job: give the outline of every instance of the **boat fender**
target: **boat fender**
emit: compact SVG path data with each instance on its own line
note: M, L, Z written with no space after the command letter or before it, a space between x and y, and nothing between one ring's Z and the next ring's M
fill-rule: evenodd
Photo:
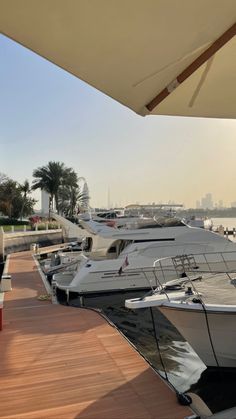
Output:
M192 398L188 395L184 393L181 393L177 392L176 394L178 402L182 405L187 406L189 406L192 402Z
M200 304L202 303L201 299L195 298L193 298L192 301L193 303Z

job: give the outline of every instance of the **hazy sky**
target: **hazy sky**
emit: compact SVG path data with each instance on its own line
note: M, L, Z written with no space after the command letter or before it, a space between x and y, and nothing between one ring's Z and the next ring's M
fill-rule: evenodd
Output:
M106 206L108 201L108 188L110 192L110 201L116 206L122 206L132 203L143 203L175 201L189 207L195 207L196 201L208 192L212 193L214 202L221 200L227 205L236 200L236 121L190 118L150 116L143 118L71 75L33 53L0 35L0 163L0 171L20 182L26 179L32 180L32 173L35 168L46 164L51 160L64 162L66 166L72 167L79 175L85 177L89 187L92 206Z

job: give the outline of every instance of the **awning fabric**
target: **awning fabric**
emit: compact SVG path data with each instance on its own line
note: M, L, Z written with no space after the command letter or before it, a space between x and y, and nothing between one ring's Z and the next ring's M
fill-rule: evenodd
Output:
M0 32L42 56L113 98L141 115L152 114L232 118L236 117L236 17L236 0L230 0L13 0L0 0ZM195 65L203 52L208 50L218 39L223 39L223 43L215 54L209 51L209 56L195 72ZM180 83L176 77L182 74L190 66L188 77ZM157 97L159 103L153 107L148 105ZM162 94L160 101L160 94L164 89L167 94ZM231 36L226 34L231 27Z

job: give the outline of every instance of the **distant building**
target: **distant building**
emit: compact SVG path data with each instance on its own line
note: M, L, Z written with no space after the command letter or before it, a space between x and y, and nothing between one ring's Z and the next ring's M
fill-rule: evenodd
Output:
M214 205L213 204L212 195L211 193L207 193L205 196L205 197L202 198L201 203L201 208L206 209L213 209Z
M49 211L49 195L46 191L42 190L41 191L41 213L45 215L48 215Z
M201 204L199 200L197 200L196 203L196 209L200 209L201 208Z
M236 201L235 201L231 203L231 208L236 208Z

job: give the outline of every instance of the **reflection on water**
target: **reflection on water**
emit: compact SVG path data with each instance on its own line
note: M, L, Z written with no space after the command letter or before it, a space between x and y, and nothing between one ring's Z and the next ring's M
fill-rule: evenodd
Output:
M157 335L161 352L162 361L169 381L179 392L191 391L199 395L214 413L215 412L235 406L235 396L234 385L236 381L236 371L224 371L214 370L206 367L189 345L167 319L158 310L153 308L153 316ZM158 372L164 377L165 375L158 351L151 315L151 312L149 308L134 310L127 309L124 305L125 299L138 297L143 295L143 292L137 292L127 293L123 293L111 295L101 295L94 297L88 297L84 298L84 306L88 307L101 309L105 314L134 345L137 349ZM80 306L80 300L75 298L70 301L70 305L76 306Z

